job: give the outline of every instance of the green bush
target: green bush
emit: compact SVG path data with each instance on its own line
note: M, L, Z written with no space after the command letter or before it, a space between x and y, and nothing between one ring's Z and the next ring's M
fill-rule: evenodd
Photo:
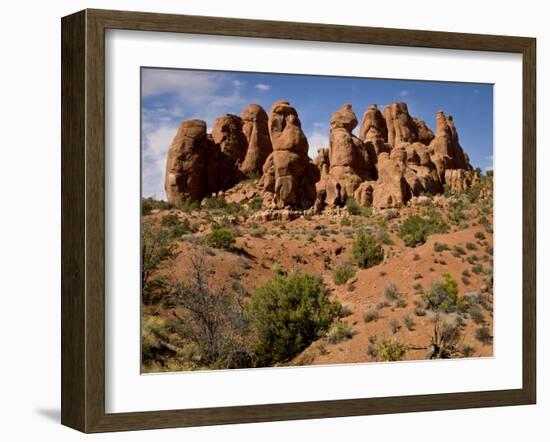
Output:
M375 321L376 321L379 319L379 315L378 310L374 309L364 312L363 319L365 323L369 323Z
M160 200L156 200L150 196L146 198L142 198L142 206L141 204L142 215L148 215L154 210L167 210L172 208L173 206L167 202Z
M356 238L352 246L352 257L354 262L361 268L369 268L382 262L384 258L384 252L380 243L376 240L374 236L369 233L365 230L360 230L357 234Z
M372 214L372 208L370 207L366 207L362 206L353 198L348 198L345 203L346 208L347 208L349 213L353 215L361 215L366 217L370 217Z
M150 200L146 199L142 199L141 210L142 217L143 216L149 215L152 212L153 206Z
M442 312L449 313L459 311L464 311L466 304L463 298L459 297L458 292L458 287L456 279L449 273L445 272L443 275L443 281L434 282L428 292L423 295L423 299L431 310L438 312Z
M334 319L338 317L341 308L338 303L330 301L327 288L320 277L302 273L297 273L289 276L275 274L273 278L256 289L253 293L250 302L245 306L246 313L256 334L258 341L256 352L261 363L267 365L288 360L296 355L314 340L324 335Z
M377 352L383 361L389 362L392 361L401 361L410 347L394 339L389 339L385 338L379 343L378 347Z
M206 198L203 204L204 208L208 210L224 209L227 204L224 197L222 196L213 196L215 197Z
M236 236L235 232L231 229L222 227L218 227L213 229L205 238L207 244L215 248L230 250L234 244L236 240Z
M342 218L340 222L340 225L343 227L351 226L351 222L349 218L346 216Z
M165 227L172 227L180 223L179 217L175 214L174 213L170 213L161 217L161 225Z
M161 225L169 229L170 233L173 238L178 238L187 233L191 230L191 226L189 220L187 219L180 220L176 214L167 214L161 218Z
M352 325L345 321L338 321L333 324L330 328L326 335L327 341L331 344L336 344L353 337L354 331Z
M485 240L485 234L482 232L476 232L474 235L475 238L481 240Z
M399 289L397 285L393 283L390 283L385 286L384 291L385 298L389 301L397 300L399 298L400 294Z
M257 195L252 198L252 199L248 201L248 208L253 211L257 211L261 209L263 205L263 200L261 196Z
M340 285L344 284L351 278L356 274L356 270L354 266L349 262L344 263L339 265L335 268L333 277L335 285Z
M440 252L444 251L449 250L449 246L447 244L443 243L435 242L433 246L433 250L436 252Z
M422 217L418 215L413 215L404 220L399 229L398 236L404 241L407 246L412 247L425 243L429 235L436 233L445 233L449 227L441 220L437 214L433 213L425 217Z
M484 344L488 344L492 341L492 337L489 328L485 326L482 326L477 329L475 333L476 339L477 339Z
M405 315L403 318L403 321L406 327L409 331L414 331L416 325L414 321L409 315Z
M390 326L393 334L396 334L401 328L401 326L398 320L396 319L392 319L390 322Z
M152 294L159 285L160 277L155 273L164 266L166 262L175 257L177 253L175 245L172 240L172 236L169 230L158 226L153 223L147 221L142 224L141 246L142 260L141 267L142 273L142 277L141 281L143 294L143 303L150 303L152 300Z

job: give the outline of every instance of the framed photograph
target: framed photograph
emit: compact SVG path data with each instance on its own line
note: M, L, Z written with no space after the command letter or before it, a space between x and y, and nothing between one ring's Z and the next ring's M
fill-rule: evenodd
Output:
M87 10L62 18L62 423L84 433L529 404L536 401L536 275L535 38L96 10Z

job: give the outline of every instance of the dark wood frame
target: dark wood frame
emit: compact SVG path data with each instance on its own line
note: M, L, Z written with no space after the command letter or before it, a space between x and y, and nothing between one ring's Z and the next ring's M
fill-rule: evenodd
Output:
M536 40L532 38L302 23L98 10L84 10L62 19L62 357L62 423L84 432L96 432L333 417L528 404L536 402L536 68ZM105 414L105 306L104 302L105 198L105 134L104 33L105 29L119 29L334 42L519 53L523 58L523 385L521 389L293 403Z

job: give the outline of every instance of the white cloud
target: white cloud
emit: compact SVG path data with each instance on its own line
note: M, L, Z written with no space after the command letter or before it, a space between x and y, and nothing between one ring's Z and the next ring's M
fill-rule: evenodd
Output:
M171 96L177 104L167 112L181 114L182 103L188 111L191 108L225 108L242 104L246 102L240 94L240 88L234 86L229 94L224 86L231 84L235 86L244 84L237 80L231 80L227 74L206 72L199 72L182 70L154 69L143 70L142 77L142 97L147 98L163 95ZM162 107L167 107L164 102Z
M315 127L319 127L317 128L324 127L325 127L325 123L321 122L314 122L313 125Z
M260 83L258 84L256 84L255 87L257 89L260 91L265 92L270 90L271 88L272 87L266 84Z
M407 90L403 90L399 92L399 96L404 97L408 96L409 95L409 91Z
M164 176L168 149L177 130L177 125L172 125L162 124L157 128L144 134L142 144L142 153L143 157L142 168L142 190L143 196L154 196L160 199L165 199L164 182Z
M154 196L165 199L164 184L165 162L169 146L181 121L193 118L204 120L210 132L216 118L230 111L238 113L238 109L243 109L248 103L243 96L244 82L231 78L231 75L222 73L163 69L145 69L142 73L142 98L147 100L147 106L142 107L142 183L144 196Z
M315 158L317 155L317 150L320 148L325 147L325 148L329 146L329 141L328 136L324 133L315 131L310 134L306 134L308 140L309 148L308 154L310 158Z

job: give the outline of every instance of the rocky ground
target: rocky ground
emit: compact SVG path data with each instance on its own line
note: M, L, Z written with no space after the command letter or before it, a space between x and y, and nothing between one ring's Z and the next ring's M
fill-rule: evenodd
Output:
M245 303L254 290L272 278L274 271L290 274L301 272L321 276L329 291L329 297L343 305L341 316L327 332L281 365L336 364L379 361L427 359L434 356L434 335L440 334L443 324L453 323L452 352L443 357L488 357L492 355L492 296L492 198L473 192L454 195L425 196L414 198L402 209L375 210L351 203L346 206L315 214L286 210L264 210L256 179L241 183L218 199L205 200L202 204L176 209L149 200L142 222L174 231L172 238L173 253L153 272L153 279L168 275L184 278L189 269L191 256L202 254L212 271L208 282L216 289L223 288L240 293ZM198 368L181 362L182 337L153 330L152 349L144 363L144 371ZM413 247L406 245L400 232L401 224L412 215L439 217L447 225L447 232L430 234L425 243ZM384 250L384 261L365 270L352 262L352 245L360 230L367 230L378 239ZM427 305L426 296L433 284L443 280L446 272L457 281L458 295L464 305L455 311L441 312ZM163 303L163 290L153 286L143 304L144 325L152 318L168 319L175 308ZM214 226L223 226L235 235L235 242L228 247L213 246L206 240Z

